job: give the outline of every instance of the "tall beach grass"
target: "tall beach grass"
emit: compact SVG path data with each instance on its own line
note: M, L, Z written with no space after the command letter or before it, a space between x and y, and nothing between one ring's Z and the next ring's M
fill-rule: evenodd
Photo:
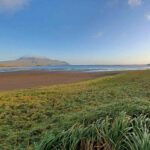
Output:
M75 125L69 129L65 131L63 131L59 133L49 133L42 142L38 149L39 150L150 150L150 119L146 116L141 115L137 117L132 118L132 117L127 115L123 112L121 113L120 113L118 117L114 118L107 117L103 120L98 120L88 126L80 125Z

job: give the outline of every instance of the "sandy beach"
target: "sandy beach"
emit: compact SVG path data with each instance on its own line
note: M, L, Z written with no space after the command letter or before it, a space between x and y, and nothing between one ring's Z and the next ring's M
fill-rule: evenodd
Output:
M0 91L14 90L19 89L23 89L36 87L54 85L71 83L88 80L93 79L100 77L104 77L105 76L118 74L118 72L108 72L90 73L76 72L62 71L64 72L58 71L54 72L44 71L24 71L20 72L2 73L0 73Z

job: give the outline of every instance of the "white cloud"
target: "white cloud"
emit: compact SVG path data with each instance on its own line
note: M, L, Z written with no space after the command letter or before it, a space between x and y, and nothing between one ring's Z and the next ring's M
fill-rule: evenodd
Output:
M150 20L150 13L148 14L146 14L145 17L149 22Z
M0 12L9 12L16 11L23 8L28 4L29 0L0 0Z
M128 4L132 7L136 6L140 6L142 4L142 0L128 0Z

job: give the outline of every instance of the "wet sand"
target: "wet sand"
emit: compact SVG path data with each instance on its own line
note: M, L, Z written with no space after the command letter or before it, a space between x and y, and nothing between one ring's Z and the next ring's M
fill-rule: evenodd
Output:
M93 79L100 77L101 77L118 74L120 72L108 72L90 73L77 72L61 71L50 72L48 71L23 71L21 72L2 73L0 73L0 91L14 90L19 89L23 89L37 87L53 85L62 84L72 83L82 81Z

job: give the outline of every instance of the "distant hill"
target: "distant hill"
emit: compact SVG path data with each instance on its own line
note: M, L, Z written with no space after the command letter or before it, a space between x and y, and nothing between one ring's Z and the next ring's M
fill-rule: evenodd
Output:
M67 62L63 61L55 60L47 58L37 57L20 57L20 58L16 60L6 61L0 61L0 67L18 67L25 66L23 67L28 66L52 66L65 65L69 65Z

